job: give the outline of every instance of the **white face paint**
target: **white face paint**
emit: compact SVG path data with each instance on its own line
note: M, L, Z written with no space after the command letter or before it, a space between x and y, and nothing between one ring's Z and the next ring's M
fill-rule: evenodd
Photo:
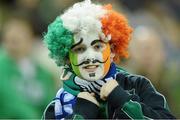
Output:
M105 43L104 41L100 40L100 38L97 32L90 32L88 31L86 35L86 32L82 31L74 36L74 44L70 52L70 60L72 67L74 71L77 75L78 76L86 80L90 81L94 81L100 79L102 79L107 73L109 69L110 65L110 47L109 43Z

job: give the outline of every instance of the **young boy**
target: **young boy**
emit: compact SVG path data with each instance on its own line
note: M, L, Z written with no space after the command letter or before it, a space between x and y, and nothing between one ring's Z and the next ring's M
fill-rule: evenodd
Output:
M45 119L60 119L64 118L71 119L69 118L78 119L121 119L167 119L171 118L174 119L174 116L169 111L164 96L157 92L149 80L143 76L133 75L118 67L114 64L119 62L121 58L128 58L128 52L127 50L132 30L129 26L125 17L121 14L113 10L111 5L107 5L103 6L94 4L87 0L76 4L59 17L48 27L48 31L44 38L45 38L45 43L50 51L50 55L56 62L60 66L65 66L61 78L63 81L63 87L58 92L54 100L49 105L45 111L44 116Z

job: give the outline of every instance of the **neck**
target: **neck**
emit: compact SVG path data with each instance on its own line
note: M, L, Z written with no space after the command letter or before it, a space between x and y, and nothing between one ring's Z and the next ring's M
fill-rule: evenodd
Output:
M107 80L112 79L114 79L116 72L116 67L114 63L111 63L110 69L109 70L105 77L101 80L97 80L92 82L87 82L89 81L80 78L73 73L72 74L68 80L63 81L63 86L65 89L67 91L74 95L76 95L80 92L85 91L94 92L94 91L90 91L93 90L93 86L94 87L95 87L94 89L98 89L100 90L101 86L107 82ZM99 87L95 84L97 84L98 81ZM96 91L95 91L98 95L99 93Z

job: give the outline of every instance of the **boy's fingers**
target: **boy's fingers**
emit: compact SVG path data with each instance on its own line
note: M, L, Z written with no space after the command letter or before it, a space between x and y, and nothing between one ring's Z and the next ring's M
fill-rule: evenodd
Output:
M89 93L94 97L95 97L95 93L91 92L93 93Z

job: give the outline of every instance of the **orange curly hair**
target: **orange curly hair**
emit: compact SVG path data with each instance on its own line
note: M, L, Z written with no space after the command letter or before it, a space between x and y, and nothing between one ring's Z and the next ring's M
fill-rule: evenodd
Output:
M127 51L131 35L132 31L132 29L128 24L128 22L126 18L121 14L117 12L112 9L112 5L110 4L106 5L103 8L107 10L107 14L102 18L101 19L103 33L106 35L109 35L110 33L111 37L110 44L112 48L112 52L115 53L114 61L118 63L118 61L119 63L121 58L127 58L129 56Z

